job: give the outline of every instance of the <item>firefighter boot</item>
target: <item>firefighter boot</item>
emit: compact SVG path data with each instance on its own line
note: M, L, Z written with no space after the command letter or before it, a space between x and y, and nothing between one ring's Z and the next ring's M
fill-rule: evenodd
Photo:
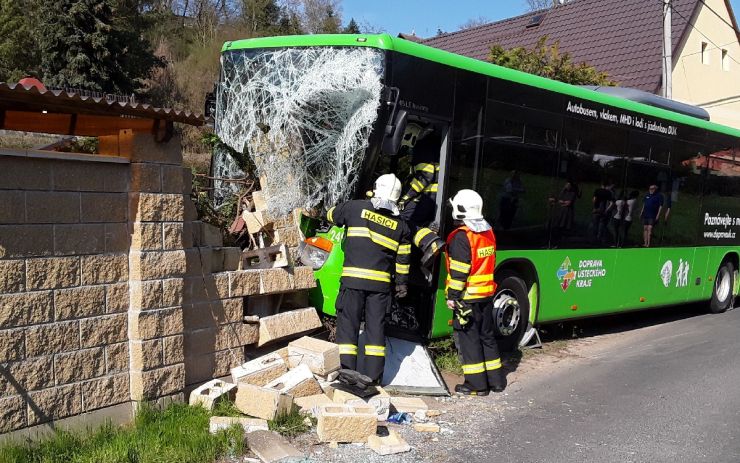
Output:
M463 384L459 384L455 386L455 392L462 395L473 396L485 396L489 395L489 390L484 390L478 391L471 388L466 384L464 382Z

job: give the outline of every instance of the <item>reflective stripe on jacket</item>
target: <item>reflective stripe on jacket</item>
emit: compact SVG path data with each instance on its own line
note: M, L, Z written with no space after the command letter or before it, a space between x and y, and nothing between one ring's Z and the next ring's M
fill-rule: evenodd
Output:
M490 230L480 233L473 232L466 226L462 226L451 232L447 240L447 255L446 262L448 274L446 282L446 294L448 300L478 300L493 297L496 287L494 280L496 242L494 232Z

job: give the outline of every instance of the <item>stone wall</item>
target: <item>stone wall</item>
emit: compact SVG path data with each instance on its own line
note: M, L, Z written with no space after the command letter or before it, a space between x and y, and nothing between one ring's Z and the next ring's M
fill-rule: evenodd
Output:
M245 347L259 342L260 325L244 323L246 297L282 294L315 286L312 269L304 267L239 271L240 249L224 247L220 231L198 221L194 204L190 201L191 175L183 166L178 138L164 144L156 143L148 133L133 136L133 154L130 159L60 153L0 150L0 434L47 423L97 410L103 414L113 406L147 400L169 399L182 400L186 387L229 374L229 369L245 362ZM283 219L283 236L295 245L299 239L294 216Z

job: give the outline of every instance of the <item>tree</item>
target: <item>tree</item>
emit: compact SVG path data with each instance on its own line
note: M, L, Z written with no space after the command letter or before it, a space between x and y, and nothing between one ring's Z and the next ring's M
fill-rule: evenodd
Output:
M471 28L481 26L489 23L490 21L486 18L482 16L478 16L480 17L470 19L458 27L461 30L469 29Z
M84 88L110 93L132 93L140 89L144 78L148 76L153 68L163 63L152 53L150 45L143 37L143 21L135 1L118 0L59 0L42 2L39 13L38 39L41 51L41 66L44 72L43 79L46 85Z
M569 2L571 0L527 0L527 6L530 11L535 11L547 9Z
M314 34L317 33L338 33L341 29L341 7L338 0L301 0L297 2L297 7L302 13L302 18L303 28L306 32Z
M282 18L283 12L275 0L243 0L242 11L241 16L249 34L253 36L264 35L269 35L269 32L278 27Z
M38 49L34 35L32 19L36 15L32 13L33 5L20 3L16 0L0 0L0 82L15 82L27 75L38 75Z
M361 34L361 31L359 26L357 22L356 22L354 18L351 18L349 23L347 25L343 30L343 33L348 34Z
M488 59L491 63L564 82L576 85L617 85L609 77L607 73L599 71L585 63L574 63L569 53L561 53L559 49L559 41L554 42L551 46L547 44L548 36L542 36L531 50L523 47L519 47L507 50L497 44L491 47Z

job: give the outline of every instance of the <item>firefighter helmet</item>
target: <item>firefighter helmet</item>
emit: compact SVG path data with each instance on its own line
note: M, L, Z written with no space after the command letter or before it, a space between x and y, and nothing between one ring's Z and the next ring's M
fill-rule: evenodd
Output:
M475 191L467 189L464 189L457 192L457 194L449 201L453 209L452 216L454 220L474 220L483 218L482 211L483 202L481 196Z
M387 200L396 203L400 197L402 185L398 178L393 174L380 175L376 181L374 190L373 197L382 200Z

